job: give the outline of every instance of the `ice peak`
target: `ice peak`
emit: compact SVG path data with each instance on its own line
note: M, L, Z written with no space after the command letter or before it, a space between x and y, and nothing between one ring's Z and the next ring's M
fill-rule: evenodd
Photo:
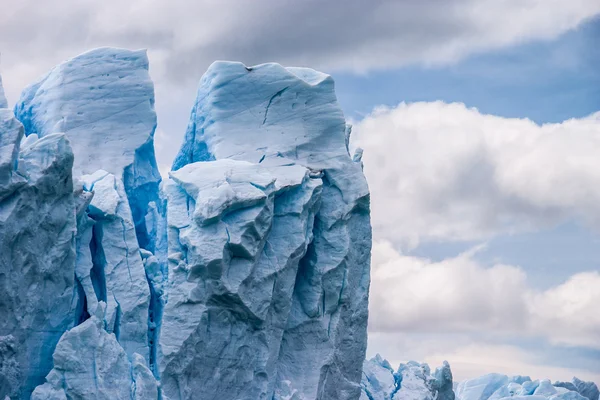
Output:
M57 132L66 132L76 156L74 169L79 173L90 174L103 168L121 178L126 168L134 164L136 158L144 157L155 164L153 149L151 155L143 153L144 146L151 147L156 124L156 115L154 109L154 87L148 73L148 59L145 50L133 51L106 47L89 51L60 64L38 81L25 89L15 107L15 114L25 127L26 135L36 133L41 137ZM151 168L146 179L159 180L157 168Z

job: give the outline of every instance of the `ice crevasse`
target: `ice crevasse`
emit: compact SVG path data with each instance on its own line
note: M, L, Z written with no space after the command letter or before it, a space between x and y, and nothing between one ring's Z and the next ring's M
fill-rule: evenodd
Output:
M368 190L359 155L350 156L348 146L350 132L335 96L333 79L314 70L269 64L249 67L233 62L215 62L202 77L183 142L168 177L160 178L154 153L153 137L157 121L146 52L104 48L93 50L60 64L24 90L12 111L0 90L0 288L6 294L0 303L0 371L0 398L31 399L358 399L365 352L371 240Z

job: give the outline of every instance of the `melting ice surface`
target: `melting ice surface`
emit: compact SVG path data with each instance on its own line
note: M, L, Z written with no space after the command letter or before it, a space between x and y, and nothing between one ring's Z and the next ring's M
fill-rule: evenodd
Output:
M338 399L358 399L366 341L371 233L369 217L369 195L358 152L353 158L348 152L349 129L337 102L331 77L312 70L266 64L250 68L239 63L217 62L202 77L183 144L168 177L161 183L154 155L153 138L156 122L153 88L145 52L100 48L67 61L24 90L12 113L0 87L0 308L0 398L16 399Z

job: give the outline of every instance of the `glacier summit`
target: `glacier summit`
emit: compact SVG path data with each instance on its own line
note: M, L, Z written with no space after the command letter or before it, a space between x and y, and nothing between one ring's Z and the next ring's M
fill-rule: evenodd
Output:
M48 400L53 399L358 399L366 341L371 235L368 188L362 170L361 151L351 157L348 146L350 132L335 96L333 79L314 70L265 64L250 68L235 62L215 62L202 77L181 149L168 176L163 182L155 160L153 138L157 123L146 52L101 47L60 64L24 90L13 111L9 109L0 84L0 283L4 295L0 299L0 398Z

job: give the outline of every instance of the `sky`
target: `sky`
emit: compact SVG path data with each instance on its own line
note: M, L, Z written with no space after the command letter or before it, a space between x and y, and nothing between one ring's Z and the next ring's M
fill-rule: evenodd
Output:
M181 141L200 77L214 59L240 60L248 65L271 61L322 70L333 76L340 105L354 126L351 146L364 148L364 168L372 195L373 245L368 357L379 352L394 365L413 359L436 366L448 359L457 380L492 372L569 380L574 375L600 383L600 115L600 2L592 0L368 0L294 1L278 0L124 1L59 0L48 2L0 0L0 71L9 101L15 103L22 89L53 66L88 49L101 46L147 48L156 89L156 109L160 120L155 139L160 170L167 171Z

